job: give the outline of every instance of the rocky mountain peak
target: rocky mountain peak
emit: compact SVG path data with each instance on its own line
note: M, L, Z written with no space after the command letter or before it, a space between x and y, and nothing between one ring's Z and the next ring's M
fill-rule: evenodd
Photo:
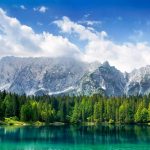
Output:
M106 61L101 65L104 67L110 67L110 65L108 61Z
M129 73L123 73L114 67L110 65L108 61L107 61L102 64L98 62L90 63L86 63L76 59L62 58L27 58L9 57L5 57L0 59L0 90L5 90L16 93L21 94L25 93L29 95L33 95L50 94L50 95L57 94L66 94L64 93L71 94L84 94L88 95L96 93L103 93L109 96L120 96L126 94L126 95L149 94L150 92L150 66L143 67L139 69L136 69Z

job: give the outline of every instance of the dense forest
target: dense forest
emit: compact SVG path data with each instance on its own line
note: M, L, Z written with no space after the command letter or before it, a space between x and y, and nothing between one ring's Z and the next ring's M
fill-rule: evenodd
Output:
M74 124L86 122L105 123L105 122L110 123L148 123L150 120L150 95L146 96L135 96L125 97L127 96L119 97L105 97L100 95L86 96L71 96L73 97L67 96L32 96L20 95L9 93L4 92L0 92L0 120L2 121L6 118L12 117L19 121L30 122L34 122L39 121L47 123L57 122L70 123Z

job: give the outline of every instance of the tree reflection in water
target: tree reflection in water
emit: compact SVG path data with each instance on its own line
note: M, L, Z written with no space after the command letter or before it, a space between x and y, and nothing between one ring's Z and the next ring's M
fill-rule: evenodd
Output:
M56 144L54 143L79 144L109 144L134 143L132 144L141 143L149 143L150 141L150 127L145 125L119 125L113 126L115 125L103 126L81 126L77 125L79 126L54 126L34 127L30 126L17 128L15 127L1 127L0 130L0 143L4 141L19 142L42 142L47 143L45 142Z

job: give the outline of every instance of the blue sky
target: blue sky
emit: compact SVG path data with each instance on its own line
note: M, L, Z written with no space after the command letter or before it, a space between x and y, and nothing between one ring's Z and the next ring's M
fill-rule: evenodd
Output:
M1 0L0 3L1 12L0 17L0 43L4 43L3 47L0 51L0 56L12 55L19 56L36 56L33 52L37 51L38 56L44 56L57 57L66 55L69 56L73 53L77 57L82 57L86 60L102 62L108 60L113 65L124 71L128 71L149 64L150 46L150 0L75 0L6 0ZM10 51L6 50L10 47ZM13 33L15 38L13 40ZM137 64L137 59L139 60Z
M35 31L39 32L46 31L57 33L57 29L51 22L57 18L61 18L63 16L68 16L71 20L75 21L86 20L94 20L103 22L94 26L98 30L105 30L109 35L111 39L117 42L122 42L131 41L135 42L132 37L134 33L136 37L139 32L143 32L145 33L136 40L141 41L150 41L149 34L150 36L150 1L148 0L90 0L49 0L51 1L45 0L6 0L0 0L0 6L6 10L7 10L9 15L15 17L21 21L22 23L33 27ZM39 7L41 6L45 6L49 9L44 13L37 13L33 11L33 8ZM19 7L23 5L27 8L25 12ZM41 27L40 24L44 24ZM122 36L119 34L122 33Z

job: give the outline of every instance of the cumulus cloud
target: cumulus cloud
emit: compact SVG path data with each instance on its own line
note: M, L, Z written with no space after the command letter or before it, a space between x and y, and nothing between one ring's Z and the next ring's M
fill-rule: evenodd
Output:
M150 46L149 44L145 42L129 43L117 44L109 39L106 32L104 31L99 32L91 30L87 27L85 27L72 21L68 18L64 17L60 20L58 20L54 22L61 30L63 32L70 34L76 34L78 35L80 40L86 40L87 42L84 49L84 55L83 60L88 62L97 61L103 62L107 60L113 65L117 67L119 69L123 71L131 71L132 69L141 67L145 65L149 64L150 56Z
M61 19L63 20L57 20L53 22L60 28L62 32L65 32L70 34L75 33L73 34L78 34L81 41L82 40L97 40L97 38L101 38L101 39L105 37L106 35L107 37L107 33L104 31L103 31L99 33L92 28L93 32L91 31L91 27L89 30L89 28L79 24L71 21L68 17L65 16Z
M92 20L88 20L86 21L87 25L92 25L90 26L97 25L101 25L103 23L100 21Z
M37 57L41 56L52 57L61 57L63 56L80 57L81 53L77 46L71 43L67 38L63 38L62 36L55 36L52 34L44 32L40 34L36 34L31 27L24 25L21 24L16 18L12 18L7 15L1 8L0 11L0 46L1 44L0 52L0 56L6 56L10 55L19 56L26 56Z
M41 7L33 8L34 11L37 11L41 13L44 13L49 9L45 6L39 6Z
M20 7L22 10L26 10L27 9L24 5L20 5Z
M84 26L84 24L88 26L101 25L103 23L101 21L95 20L82 20L77 22L80 24L83 24Z
M132 69L141 67L149 64L150 56L150 45L146 42L133 42L135 43L128 42L121 44L117 44L109 39L109 35L104 31L98 32L94 28L82 25L78 23L71 21L68 17L64 17L59 20L55 20L54 22L59 28L62 34L65 33L63 36L59 35L57 36L52 34L48 32L39 33L35 33L31 27L21 24L20 21L15 18L9 17L6 12L2 9L0 9L0 56L6 56L11 55L15 56L32 57L38 57L42 56L51 57L69 57L81 59L87 62L99 61L100 62L109 61L111 65L115 66L122 71L131 71ZM79 43L84 43L85 45L82 49L78 46L65 37L66 34L71 34L69 35L74 36L79 39Z

